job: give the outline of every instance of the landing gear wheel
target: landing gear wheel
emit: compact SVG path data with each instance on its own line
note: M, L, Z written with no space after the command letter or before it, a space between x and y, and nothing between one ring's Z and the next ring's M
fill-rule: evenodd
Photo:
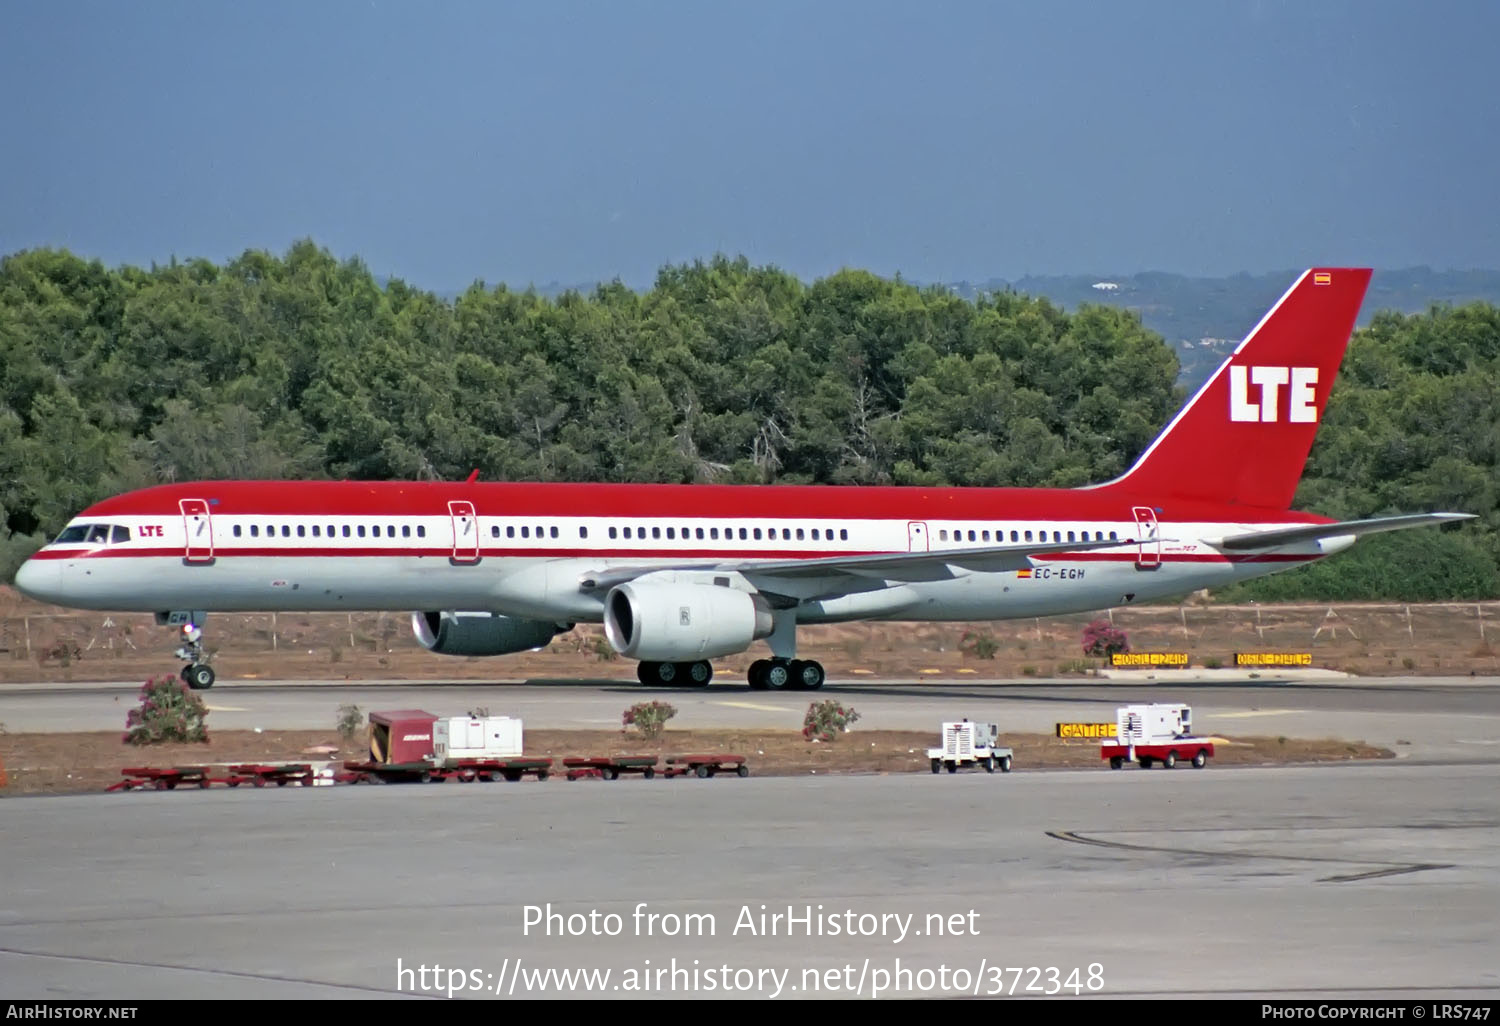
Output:
M655 683L665 684L671 684L675 682L678 676L678 664L667 662L655 663Z
M760 659L753 662L747 672L747 678L751 690L767 690L769 685L766 679L766 672L770 665L769 660Z
M1163 767L1167 769L1171 769L1175 767L1177 760L1177 752L1174 750L1168 752L1163 761Z
M190 688L196 690L211 688L215 681L215 674L212 668L204 664L193 664L187 668L184 674L184 679Z
M713 668L710 662L704 660L686 664L686 677L694 686L705 687L711 682L713 675Z
M1194 755L1192 759L1192 764L1194 768L1201 769L1206 765L1207 759L1206 750L1200 749Z
M764 671L764 679L770 690L783 690L788 689L792 682L788 663L781 660L772 660Z
M648 685L656 682L655 673L657 664L653 662L643 662L638 663L637 672L638 680L641 684Z
M793 661L789 666L793 689L798 690L817 690L822 687L826 678L823 667L817 661Z

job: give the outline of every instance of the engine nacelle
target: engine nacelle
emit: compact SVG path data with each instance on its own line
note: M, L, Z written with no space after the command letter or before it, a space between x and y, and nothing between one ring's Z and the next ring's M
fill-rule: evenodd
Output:
M742 652L754 641L772 633L773 617L765 598L744 591L715 585L634 581L612 588L605 601L604 626L609 643L620 655L645 661L688 662Z
M422 647L439 654L462 656L493 656L518 652L543 646L564 629L555 623L513 618L487 612L455 612L419 611L412 614L413 631Z

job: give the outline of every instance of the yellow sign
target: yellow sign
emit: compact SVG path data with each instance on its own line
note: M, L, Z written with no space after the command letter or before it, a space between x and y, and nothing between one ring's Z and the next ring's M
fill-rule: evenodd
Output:
M1278 666L1297 665L1308 666L1312 665L1312 653L1235 653L1236 666Z
M1116 736L1116 723L1091 723L1076 722L1072 723L1056 723L1057 738L1112 738Z
M1141 652L1139 653L1115 653L1111 655L1111 665L1117 667L1186 667L1190 661L1187 653L1158 652Z

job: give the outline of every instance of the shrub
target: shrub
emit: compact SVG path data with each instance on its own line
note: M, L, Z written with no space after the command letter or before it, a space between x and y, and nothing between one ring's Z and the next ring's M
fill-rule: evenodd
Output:
M1204 667L1210 669L1217 669L1222 667L1222 661L1215 657L1206 657L1203 662Z
M665 722L676 715L677 710L669 704L661 701L654 701L647 703L638 703L624 711L621 721L626 728L635 727L646 739L653 739L659 736L664 728Z
M999 647L998 642L990 635L967 631L962 635L959 645L960 651L980 659L994 659Z
M339 707L337 726L339 735L346 741L352 741L363 724L363 716L360 707L354 704L346 704Z
M839 733L847 732L851 724L861 718L854 709L845 707L835 700L826 700L820 703L814 702L809 705L804 721L803 736L808 740L818 739L824 741L834 741Z
M590 644L593 653L598 661L611 661L618 658L618 654L604 636L595 636Z
M1116 628L1107 620L1099 619L1089 623L1083 630L1082 644L1084 655L1099 657L1107 657L1113 654L1129 652L1128 640L1124 631Z
M208 711L202 699L178 677L165 675L149 679L140 690L141 705L129 711L127 718L127 730L122 739L126 744L144 745L172 742L206 743L208 739L205 721Z

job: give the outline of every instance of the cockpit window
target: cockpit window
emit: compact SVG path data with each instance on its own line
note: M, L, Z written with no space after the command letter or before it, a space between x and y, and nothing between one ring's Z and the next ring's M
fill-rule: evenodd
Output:
M111 543L121 543L130 541L130 532L129 528L121 525L115 525L112 529Z
M109 539L109 526L100 524L90 527L87 541L90 543L107 543Z
M78 544L86 541L92 525L72 525L65 528L54 540L54 544Z
M67 526L54 540L52 544L105 544L111 542L126 542L130 540L130 529L124 526L103 524L81 524Z

